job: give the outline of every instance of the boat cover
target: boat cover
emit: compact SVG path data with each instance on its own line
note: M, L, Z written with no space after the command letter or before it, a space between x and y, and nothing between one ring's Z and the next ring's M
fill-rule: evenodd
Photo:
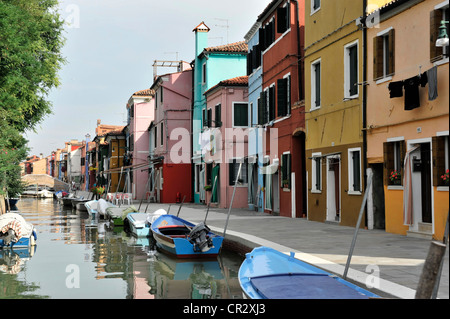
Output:
M33 229L33 225L26 222L24 218L20 215L15 213L8 213L0 216L0 233L6 234L10 229L14 230L17 242L21 237L30 237L32 233Z
M270 299L368 299L368 297L339 281L335 278L326 274L276 274L251 278L250 281L252 285L259 293L263 298Z

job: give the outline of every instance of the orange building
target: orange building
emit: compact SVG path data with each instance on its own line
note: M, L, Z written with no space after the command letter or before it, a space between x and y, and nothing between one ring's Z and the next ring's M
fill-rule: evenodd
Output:
M449 48L435 46L441 20L449 20L449 1L438 0L418 1L396 0L372 13L368 20L378 22L367 29L367 121L367 152L368 164L374 175L374 185L369 207L373 213L375 225L385 226L386 232L439 239L443 238L449 207L449 184L442 177L449 168L448 149L449 121L449 60L448 56Z

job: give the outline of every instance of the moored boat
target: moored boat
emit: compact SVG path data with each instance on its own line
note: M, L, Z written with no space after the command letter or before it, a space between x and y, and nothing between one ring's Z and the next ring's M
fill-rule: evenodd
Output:
M158 248L166 252L179 258L192 258L215 257L219 254L224 238L211 232L209 228L203 223L196 225L178 217L171 215L163 215L154 221L151 225L152 234L157 243Z
M296 259L294 253L287 255L268 247L259 247L254 249L251 253L248 253L239 270L238 276L241 287L246 297L252 299L360 299L379 298L379 296L349 282L339 277L314 266Z
M134 236L139 238L144 237L151 237L151 232L150 227L153 221L157 219L162 216L168 213L162 209L150 214L146 213L134 212L127 214L125 221L126 226L128 227L130 231Z
M34 246L36 243L37 236L33 225L25 221L25 219L20 215L16 213L8 213L0 216L0 248L7 247L13 247L17 248Z

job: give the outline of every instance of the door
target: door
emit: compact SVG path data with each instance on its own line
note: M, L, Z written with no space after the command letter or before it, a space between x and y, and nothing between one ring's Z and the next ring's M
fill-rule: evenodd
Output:
M337 155L327 157L327 220L339 222L340 220L340 209L341 205L340 200L340 157L341 156Z

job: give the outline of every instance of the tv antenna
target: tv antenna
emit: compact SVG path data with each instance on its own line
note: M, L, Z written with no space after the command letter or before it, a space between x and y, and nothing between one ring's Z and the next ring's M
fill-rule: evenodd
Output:
M229 28L230 28L229 24L229 20L227 19L214 18L217 20L226 22L226 24L224 25L217 25L217 24L214 26L225 28L227 29L227 44L229 44Z

